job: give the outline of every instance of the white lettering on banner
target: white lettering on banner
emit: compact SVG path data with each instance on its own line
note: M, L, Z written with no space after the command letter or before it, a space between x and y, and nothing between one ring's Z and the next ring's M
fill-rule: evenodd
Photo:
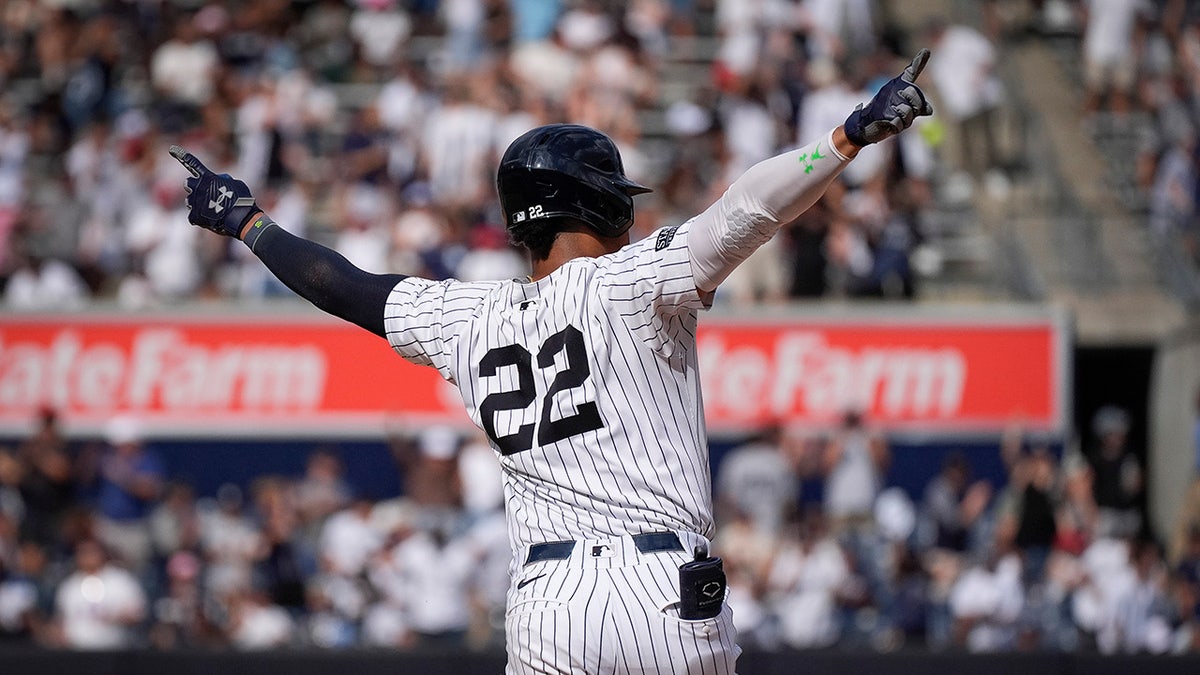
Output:
M764 348L750 344L731 348L719 335L700 339L698 356L708 404L744 417L777 416L800 413L818 417L834 417L851 408L866 410L885 420L905 417L950 418L961 409L968 370L965 355L951 347L923 349L900 347L868 347L857 351L829 344L819 331L787 331L780 333L771 346Z
M137 332L128 351L118 344L103 341L84 347L78 334L70 329L58 332L49 343L6 343L0 332L0 409L27 409L48 403L58 408L100 411L121 407L137 410L158 408L179 412L208 409L317 410L325 393L327 362L322 350L314 346L224 344L213 347L188 342L186 334L174 329L148 329Z

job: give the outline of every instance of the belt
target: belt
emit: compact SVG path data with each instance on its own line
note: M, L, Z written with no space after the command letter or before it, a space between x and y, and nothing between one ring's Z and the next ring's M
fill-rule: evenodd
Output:
M637 549L643 554L670 551L684 551L683 547L677 535L673 532L662 531L633 535L632 540ZM570 557L577 542L568 540L534 544L530 546L525 565L540 561L553 560L563 560Z

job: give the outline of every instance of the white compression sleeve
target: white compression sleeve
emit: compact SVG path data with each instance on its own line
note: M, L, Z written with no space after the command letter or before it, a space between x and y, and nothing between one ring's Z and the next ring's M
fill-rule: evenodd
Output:
M687 239L696 287L703 292L713 291L735 268L778 231L781 226L792 221L818 200L850 160L838 153L833 144L831 131L825 138L798 149L764 160L749 169L733 183L721 198L693 220Z

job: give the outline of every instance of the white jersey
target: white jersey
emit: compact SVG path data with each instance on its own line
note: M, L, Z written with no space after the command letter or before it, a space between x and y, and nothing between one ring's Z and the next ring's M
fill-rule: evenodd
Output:
M502 463L509 537L514 553L504 621L508 658L506 674L646 672L717 675L732 674L739 651L728 603L706 619L683 618L684 592L716 594L724 590L724 581L698 579L693 566L685 579L680 566L707 557L714 527L708 453L696 352L696 318L719 283L783 224L814 203L846 163L828 138L754 165L714 204L683 226L665 228L608 256L574 258L537 281L437 282L407 278L392 288L385 310L385 329L392 348L412 362L435 367L459 388L468 414L487 434Z
M401 356L415 363L432 366L459 388L469 417L487 433L503 467L510 537L514 552L540 542L598 538L663 530L691 532L711 539L713 527L709 465L695 344L697 312L705 307L693 276L687 244L689 224L664 229L613 254L595 258L575 258L535 283L516 280L473 283L406 278L393 289L385 313L388 341Z

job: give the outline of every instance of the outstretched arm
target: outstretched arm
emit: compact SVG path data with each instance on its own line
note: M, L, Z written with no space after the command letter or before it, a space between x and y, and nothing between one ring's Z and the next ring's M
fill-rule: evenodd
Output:
M870 102L852 112L844 124L831 131L828 136L799 149L767 159L752 167L734 182L722 197L694 220L688 241L696 289L706 293L713 291L735 268L778 231L781 226L793 220L814 204L862 147L881 141L908 128L916 116L932 114L932 108L915 82L931 53L923 48L902 74L885 84Z
M382 275L369 273L357 268L335 251L291 234L280 227L258 208L245 183L226 174L215 175L193 155L173 145L169 151L193 176L186 181L189 220L192 224L244 241L276 277L291 289L323 311L356 324L386 339L384 324L384 308L391 290L405 276L394 274Z
M393 274L372 274L359 269L335 251L296 236L271 222L257 237L252 250L275 276L289 288L323 311L356 324L375 334L386 338L384 327L384 306L391 291L405 275ZM246 229L252 228L257 220L248 225ZM267 219L264 213L260 219Z

